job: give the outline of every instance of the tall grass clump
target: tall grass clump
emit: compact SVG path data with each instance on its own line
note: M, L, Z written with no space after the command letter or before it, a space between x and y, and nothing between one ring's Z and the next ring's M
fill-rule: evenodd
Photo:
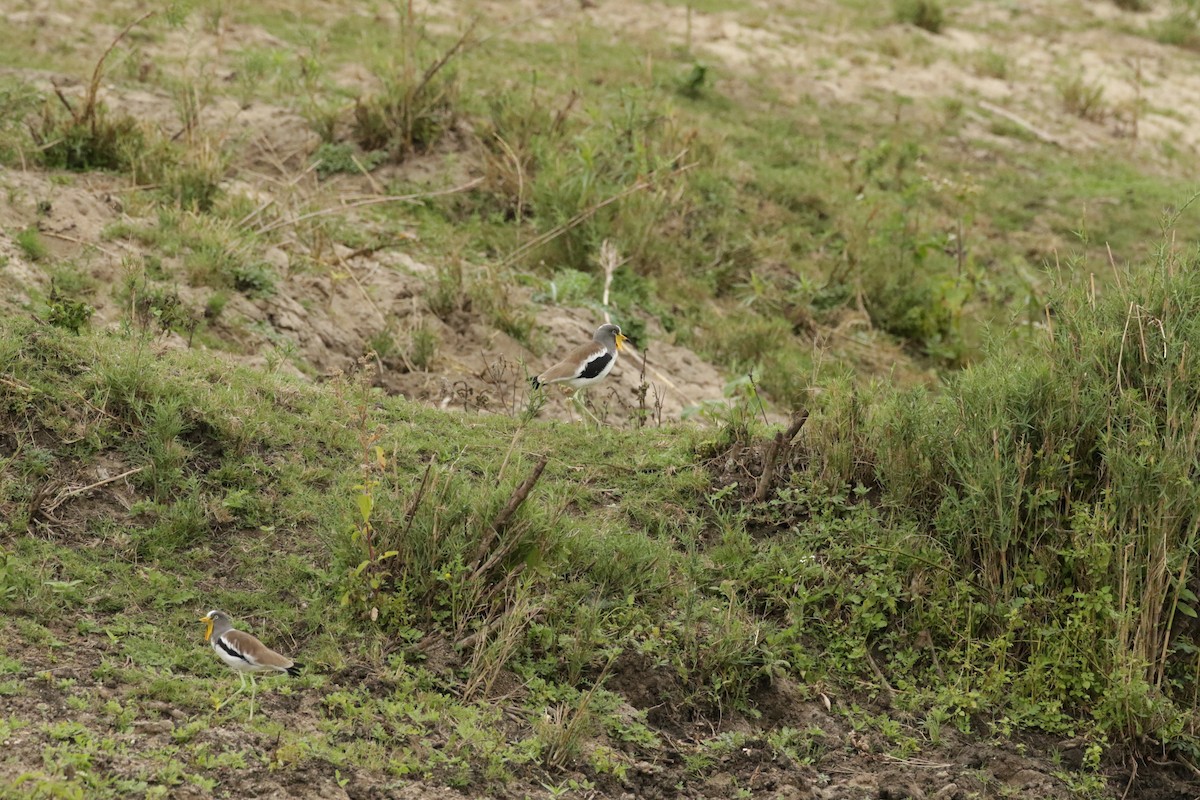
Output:
M363 150L385 152L393 161L399 162L411 155L429 150L454 128L460 115L459 82L454 70L454 59L465 49L470 49L473 25L446 49L430 59L423 59L424 32L409 11L401 17L399 62L392 60L379 71L380 87L376 92L358 98L351 126L353 139Z
M132 168L145 144L146 136L139 122L125 113L112 118L98 98L106 60L118 43L134 28L154 13L148 12L126 26L116 37L96 62L84 95L73 102L59 89L54 89L59 103L48 100L44 103L40 121L29 128L40 153L41 161L48 167L81 171L97 169L118 170Z
M946 445L950 481L934 522L938 530L974 570L1008 616L1005 625L1023 624L1039 634L1027 642L1029 663L1074 646L1086 648L1094 669L1077 673L1076 681L1098 680L1097 684L1064 686L1083 703L1098 702L1106 723L1140 734L1162 721L1161 701L1174 699L1196 708L1194 695L1178 691L1200 678L1190 639L1195 635L1195 564L1200 526L1200 492L1195 483L1200 431L1196 425L1200 386L1194 380L1200 336L1200 307L1194 255L1183 259L1164 249L1153 264L1128 270L1104 297L1080 286L1059 289L1042 340L1027 352L993 360L959 381L958 412L951 421L956 434Z
M1045 321L1023 341L1001 345L981 363L961 373L937 399L922 392L876 396L867 404L849 390L826 402L806 431L812 455L805 469L812 478L842 496L846 485L878 494L885 509L928 535L921 546L943 553L960 587L932 637L940 636L963 679L958 685L1009 703L1008 720L1059 731L1083 715L1105 733L1170 740L1184 734L1194 742L1200 719L1194 687L1200 676L1196 647L1200 501L1195 465L1200 462L1200 382L1200 280L1195 252L1184 256L1164 246L1154 261L1122 270L1103 294L1090 282L1063 283L1054 290ZM901 604L892 625L902 625L908 613ZM905 600L918 606L930 601L917 594Z
M939 0L894 0L894 13L897 21L914 25L935 34L940 32L944 23L944 10Z
M659 249L670 250L661 240L677 243L684 237L664 233L664 221L683 212L667 199L687 178L681 174L710 159L709 149L696 141L696 130L678 121L652 91L630 90L615 98L580 108L576 92L551 97L510 87L492 98L480 122L478 154L486 179L463 212L527 224L528 232L518 231L519 245L509 248L508 263L526 265L548 263L585 272L594 271L597 248L606 237L619 241L631 262L656 273L679 271L680 257L657 258Z
M40 100L39 93L31 86L22 80L11 78L4 78L0 83L0 162L7 165L21 164L28 151L32 150L33 143L25 120L37 110Z

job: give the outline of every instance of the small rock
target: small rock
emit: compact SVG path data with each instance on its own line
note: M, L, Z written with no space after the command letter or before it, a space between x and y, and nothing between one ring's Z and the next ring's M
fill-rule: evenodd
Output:
M1036 770L1026 769L1021 769L1012 776L1007 782L1012 785L1022 788L1026 788L1042 782L1046 776Z
M263 254L263 260L279 271L283 272L287 272L290 264L290 259L287 253L278 247L270 247Z
M960 796L958 786L954 783L949 783L933 795L933 800L956 800Z

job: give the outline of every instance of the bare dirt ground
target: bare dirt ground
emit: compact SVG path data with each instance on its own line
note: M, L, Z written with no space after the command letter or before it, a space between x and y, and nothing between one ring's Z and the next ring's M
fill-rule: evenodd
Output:
M843 24L844 11L828 0L751 2L743 12L689 13L682 4L605 0L592 4L491 1L430 3L425 10L453 30L466 13L482 13L508 36L553 39L570 36L571 25L593 26L617 36L665 36L702 54L731 73L769 74L784 92L813 93L837 102L870 102L882 91L933 102L942 97L965 98L982 138L1000 116L1065 149L1123 146L1152 161L1166 147L1194 154L1200 145L1200 71L1181 63L1174 50L1135 33L1164 13L1130 15L1105 2L976 3L955 8L941 37L906 27L866 31ZM592 774L597 789L576 795L645 798L762 796L784 800L840 800L844 798L1066 798L1074 795L1060 774L1082 757L1076 743L1048 738L1014 741L947 734L942 744L912 758L897 759L877 734L856 732L837 709L856 698L807 699L786 683L764 687L756 701L764 716L756 721L729 714L717 722L691 720L678 713L646 665L630 663L615 671L608 687L648 714L656 730L674 744L670 759L638 761L625 782ZM468 312L445 321L430 313L424 298L439 264L417 262L402 246L366 254L334 242L331 270L314 271L298 267L311 244L289 235L262 255L281 278L273 296L257 299L233 294L214 334L236 343L228 357L319 377L353 365L385 329L400 341L425 325L439 338L438 356L427 369L417 369L400 356L381 357L381 384L388 390L446 408L510 414L523 404L524 378L588 335L599 322L589 310L537 306L540 348L536 353ZM95 280L95 326L117 326L124 315L117 290L132 258L153 253L152 247L103 235L117 222L154 224L126 203L124 179L101 174L82 174L66 184L41 171L12 169L0 173L0 308L24 314L33 293L47 294L52 278L44 263L29 260L14 241L16 231L36 224L55 257L73 259ZM304 170L318 141L305 120L288 109L223 99L204 106L200 126L239 146L224 188L299 215L303 209L332 208L371 189L364 179L320 181ZM390 782L350 767L335 781L332 767L286 772L259 765L238 773L237 797L459 797L457 792L422 783ZM707 400L719 400L728 377L647 321L655 340L649 351L649 401L668 420ZM148 70L162 63L213 64L215 80L231 75L225 58L234 48L273 41L267 31L229 22L215 32L195 25L143 48ZM78 27L72 3L32 0L5 18L47 48L62 40L97 53L118 33L117 24ZM1111 782L1108 796L1162 800L1195 800L1200 784L1171 769L1145 765ZM22 662L83 683L91 681L97 650L112 643L64 629L62 656L39 651L19 655ZM180 130L176 105L166 93L104 86L104 103ZM0 699L0 713L51 722L72 717L63 692L47 681L34 692ZM763 731L780 727L821 730L825 745L809 764L779 760L765 744ZM1103 88L1110 110L1092 120L1063 112L1053 82L1074 75ZM643 376L637 358L624 358L600 401L615 422L632 413ZM138 748L169 746L182 721L164 706L158 722L123 733L129 763L113 771L137 773ZM699 779L679 756L718 731L744 734L742 744ZM15 764L40 762L46 741L31 728L6 740L0 778L12 777ZM290 726L310 725L317 699L265 694L263 713ZM473 797L550 797L550 791L531 781ZM1006 77L988 76L978 60L987 51L1003 52L1012 66ZM28 74L45 88L53 82L76 96L82 89L81 75ZM202 309L210 291L180 284L181 300ZM361 685L361 675L349 668L332 685ZM567 406L554 397L544 415L570 416ZM183 336L170 335L168 346L189 346ZM219 738L227 734L217 727L197 735ZM392 688L375 680L369 690L386 693ZM531 303L526 290L513 288L521 303ZM901 715L881 702L876 713ZM254 743L269 756L272 741Z

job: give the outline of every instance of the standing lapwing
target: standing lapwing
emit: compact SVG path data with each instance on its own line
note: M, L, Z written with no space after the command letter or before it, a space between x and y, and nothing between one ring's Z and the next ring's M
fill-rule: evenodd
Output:
M601 381L612 371L621 349L628 339L616 324L603 324L596 330L592 341L573 350L561 361L531 379L531 384L535 390L547 384L555 384L565 386L575 390L572 399L581 410L600 423L582 404L583 390Z
M247 674L249 673L252 691L249 720L253 718L255 689L255 673L284 673L298 677L301 665L265 646L256 637L233 628L231 619L225 612L213 610L198 621L207 623L205 638L224 663L237 671L241 680L241 686L230 697L219 705L218 709L226 704L245 688Z

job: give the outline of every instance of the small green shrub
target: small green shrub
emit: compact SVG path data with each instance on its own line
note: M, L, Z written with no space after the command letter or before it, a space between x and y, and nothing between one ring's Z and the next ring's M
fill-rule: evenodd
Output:
M1156 40L1164 44L1195 50L1200 49L1200 26L1194 13L1184 10L1179 10L1169 15L1161 21L1150 26L1150 31Z
M409 358L415 368L422 370L429 370L435 360L439 343L439 339L436 332L425 324L421 324L411 331Z
M896 20L900 22L910 24L936 34L941 31L944 23L944 11L940 0L894 0L894 12Z
M49 251L37 227L32 224L18 232L15 237L15 242L28 259L34 261L42 261L49 257Z
M181 209L200 212L210 212L220 195L220 183L224 176L225 166L223 158L212 153L206 145L198 155L190 152L178 163L163 170L160 182L160 191Z
M31 128L35 143L39 146L40 160L45 167L75 171L103 170L130 171L146 147L146 135L140 123L133 116L121 115L111 119L102 103L79 111L68 105L66 114L49 100L44 104L40 121Z
M129 273L117 296L122 308L129 309L132 315L131 324L141 331L164 332L168 331L187 332L196 328L197 319L175 289L152 283L146 274Z
M209 297L205 304L204 315L206 319L214 320L219 318L228 302L229 298L225 292L217 290Z
M316 165L316 171L322 178L341 173L352 174L371 171L387 157L383 151L357 152L355 147L348 143L323 142L313 154L312 160Z
M234 288L251 297L261 298L271 296L275 291L276 277L272 268L264 262L253 262L234 266L231 273Z
M400 65L388 64L381 76L381 90L357 99L351 124L351 134L355 142L365 151L385 151L393 161L398 162L413 154L427 151L454 127L460 117L459 82L452 68L453 59L467 46L473 30L473 26L423 70L417 69L420 38L413 26L414 20L406 20L400 46L403 61Z
M1060 81L1057 86L1060 99L1065 110L1084 119L1099 122L1107 116L1108 110L1104 102L1104 87L1097 83L1089 83L1080 73Z
M63 328L77 335L86 327L95 311L95 309L85 302L60 296L52 289L49 305L47 319L50 324Z
M430 88L418 88L390 82L379 93L359 99L356 105L352 125L352 137L363 150L385 152L396 162L402 161L409 155L426 151L437 143L453 126L458 116L456 105L456 86L450 83Z
M700 62L695 62L689 72L681 78L677 87L677 92L682 96L689 99L698 99L703 95L709 85L708 66Z

